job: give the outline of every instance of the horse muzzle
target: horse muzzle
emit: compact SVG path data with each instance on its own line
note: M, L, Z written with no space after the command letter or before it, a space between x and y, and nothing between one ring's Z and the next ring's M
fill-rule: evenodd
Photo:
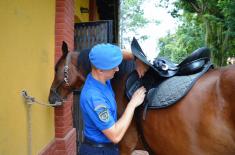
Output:
M48 97L49 103L53 105L54 104L62 104L63 103L63 99L56 91L50 90L49 99Z

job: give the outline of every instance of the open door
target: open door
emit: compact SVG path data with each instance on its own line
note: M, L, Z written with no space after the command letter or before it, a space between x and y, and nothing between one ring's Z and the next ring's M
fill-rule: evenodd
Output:
M76 52L77 51L81 51L81 50L86 48L90 48L96 44L101 43L112 43L113 41L113 27L112 20L104 20L95 22L75 23L75 36L74 40L75 42L74 44Z
M105 20L103 21L79 23L75 23L75 36L74 41L75 51L79 52L84 49L91 48L95 45L99 43L112 43L113 41L113 27L112 20ZM74 94L73 115L73 124L74 128L76 128L77 135L76 139L77 145L77 151L79 151L80 144L82 143L83 139L83 122L82 115L80 111L80 94L81 90L75 90L73 94Z

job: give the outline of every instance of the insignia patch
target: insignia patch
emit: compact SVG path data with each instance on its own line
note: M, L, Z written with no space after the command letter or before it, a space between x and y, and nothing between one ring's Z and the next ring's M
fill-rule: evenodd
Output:
M97 110L98 115L100 120L104 122L108 122L110 118L109 112L106 106L102 105L98 105L95 109L96 112Z

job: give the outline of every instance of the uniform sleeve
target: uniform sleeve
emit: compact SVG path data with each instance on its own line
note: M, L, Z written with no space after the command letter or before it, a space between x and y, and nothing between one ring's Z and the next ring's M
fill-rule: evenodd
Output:
M97 127L100 130L104 130L109 128L115 124L115 121L111 112L109 104L107 104L104 98L101 94L98 93L94 95L90 95L87 106L86 104L85 106L86 110L90 118Z

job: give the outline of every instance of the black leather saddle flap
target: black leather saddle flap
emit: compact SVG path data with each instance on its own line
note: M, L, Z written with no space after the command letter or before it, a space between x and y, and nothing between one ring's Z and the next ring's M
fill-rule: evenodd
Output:
M125 85L125 89L126 95L128 98L130 100L133 94L136 90L142 86L143 86L142 80L140 78L139 80L138 73L135 71L134 71L129 74Z
M138 42L135 37L134 37L131 43L131 48L133 55L139 59L146 64L150 66L152 66L152 64L148 61L146 56L140 46Z

